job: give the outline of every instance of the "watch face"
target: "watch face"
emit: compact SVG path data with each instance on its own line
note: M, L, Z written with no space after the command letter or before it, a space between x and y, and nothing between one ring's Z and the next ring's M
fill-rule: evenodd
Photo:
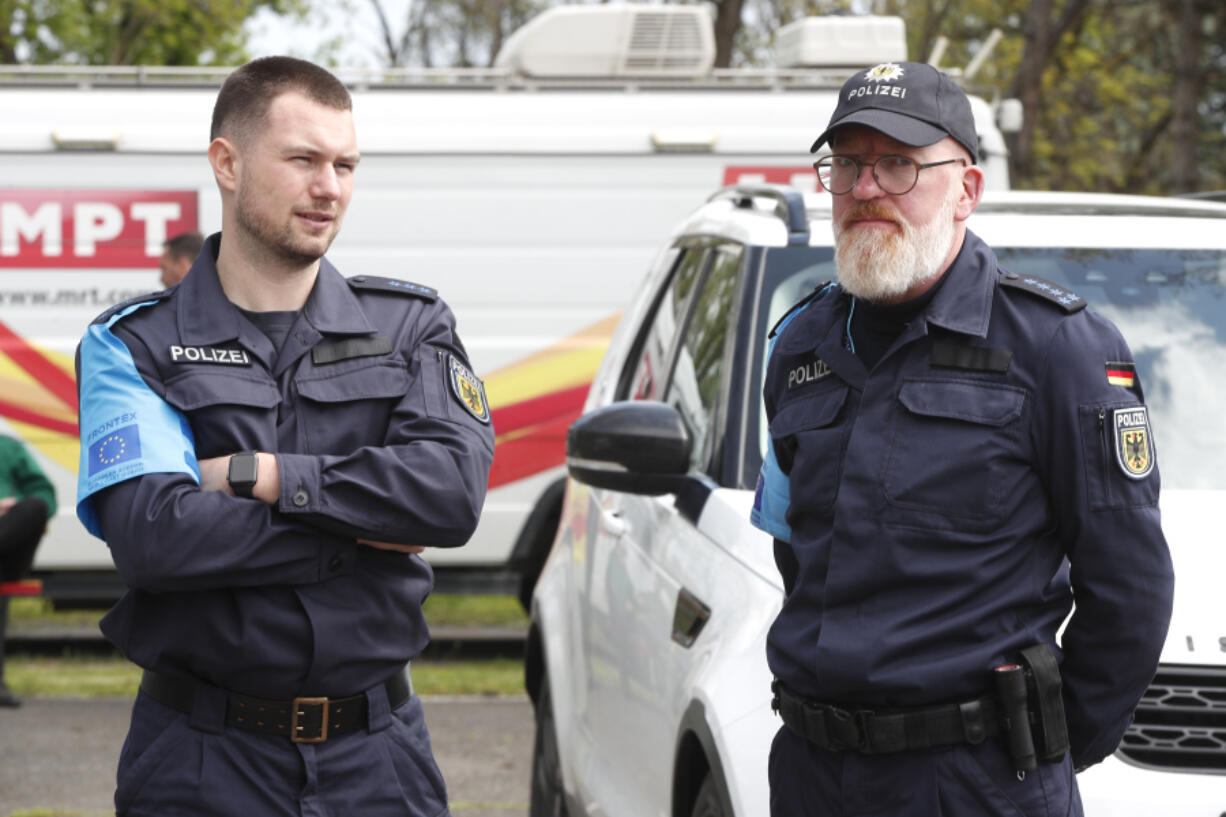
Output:
M235 493L244 496L250 496L251 488L255 485L258 472L258 461L255 452L245 452L238 454L232 455L229 461L228 481Z

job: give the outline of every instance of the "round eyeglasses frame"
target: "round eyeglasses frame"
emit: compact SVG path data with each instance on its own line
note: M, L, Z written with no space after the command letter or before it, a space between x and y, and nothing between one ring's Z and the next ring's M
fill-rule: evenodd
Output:
M881 155L873 162L865 162L850 156L840 155L826 156L813 163L820 184L825 190L833 195L845 195L854 189L865 167L870 167L875 183L886 193L892 195L904 195L912 190L918 182L920 170L960 161L965 167L966 159L960 157L926 163L919 163L909 157L893 154ZM899 160L903 160L911 165L915 171L912 181L905 189L897 190L890 189L882 180L877 171L877 164L885 160ZM836 159L851 162L855 167L855 173L845 190L833 190L829 184L829 179L834 170L832 162Z

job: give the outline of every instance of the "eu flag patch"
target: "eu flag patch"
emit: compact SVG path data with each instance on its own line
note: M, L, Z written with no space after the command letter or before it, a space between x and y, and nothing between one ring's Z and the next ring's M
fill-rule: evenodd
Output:
M1135 382L1135 365L1130 362L1106 362L1106 375L1109 384L1132 388Z
M138 428L135 423L117 429L107 434L89 447L89 476L93 476L99 472L124 462L142 457Z

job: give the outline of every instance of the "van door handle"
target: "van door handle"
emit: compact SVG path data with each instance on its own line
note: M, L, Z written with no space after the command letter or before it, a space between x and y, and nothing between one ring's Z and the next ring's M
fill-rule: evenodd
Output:
M619 511L611 510L602 510L600 514L600 527L603 532L609 536L615 538L619 538L625 535L629 526L627 522Z

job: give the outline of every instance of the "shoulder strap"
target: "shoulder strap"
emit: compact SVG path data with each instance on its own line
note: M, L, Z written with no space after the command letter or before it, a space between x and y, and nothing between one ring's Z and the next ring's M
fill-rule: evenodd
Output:
M121 317L135 310L130 307L151 305L167 298L171 293L171 288L161 291L144 294L128 299L112 306L95 318L91 323L96 324L111 324L116 317Z
M376 276L360 275L351 277L346 279L350 287L357 290L388 292L416 297L429 302L437 301L438 295L436 290L427 286L411 282Z
M1067 313L1072 314L1086 307L1086 301L1075 293L1051 282L1037 276L1025 275L1020 275L1010 272L1003 272L999 279L999 285L1022 291L1035 295L1060 307Z

